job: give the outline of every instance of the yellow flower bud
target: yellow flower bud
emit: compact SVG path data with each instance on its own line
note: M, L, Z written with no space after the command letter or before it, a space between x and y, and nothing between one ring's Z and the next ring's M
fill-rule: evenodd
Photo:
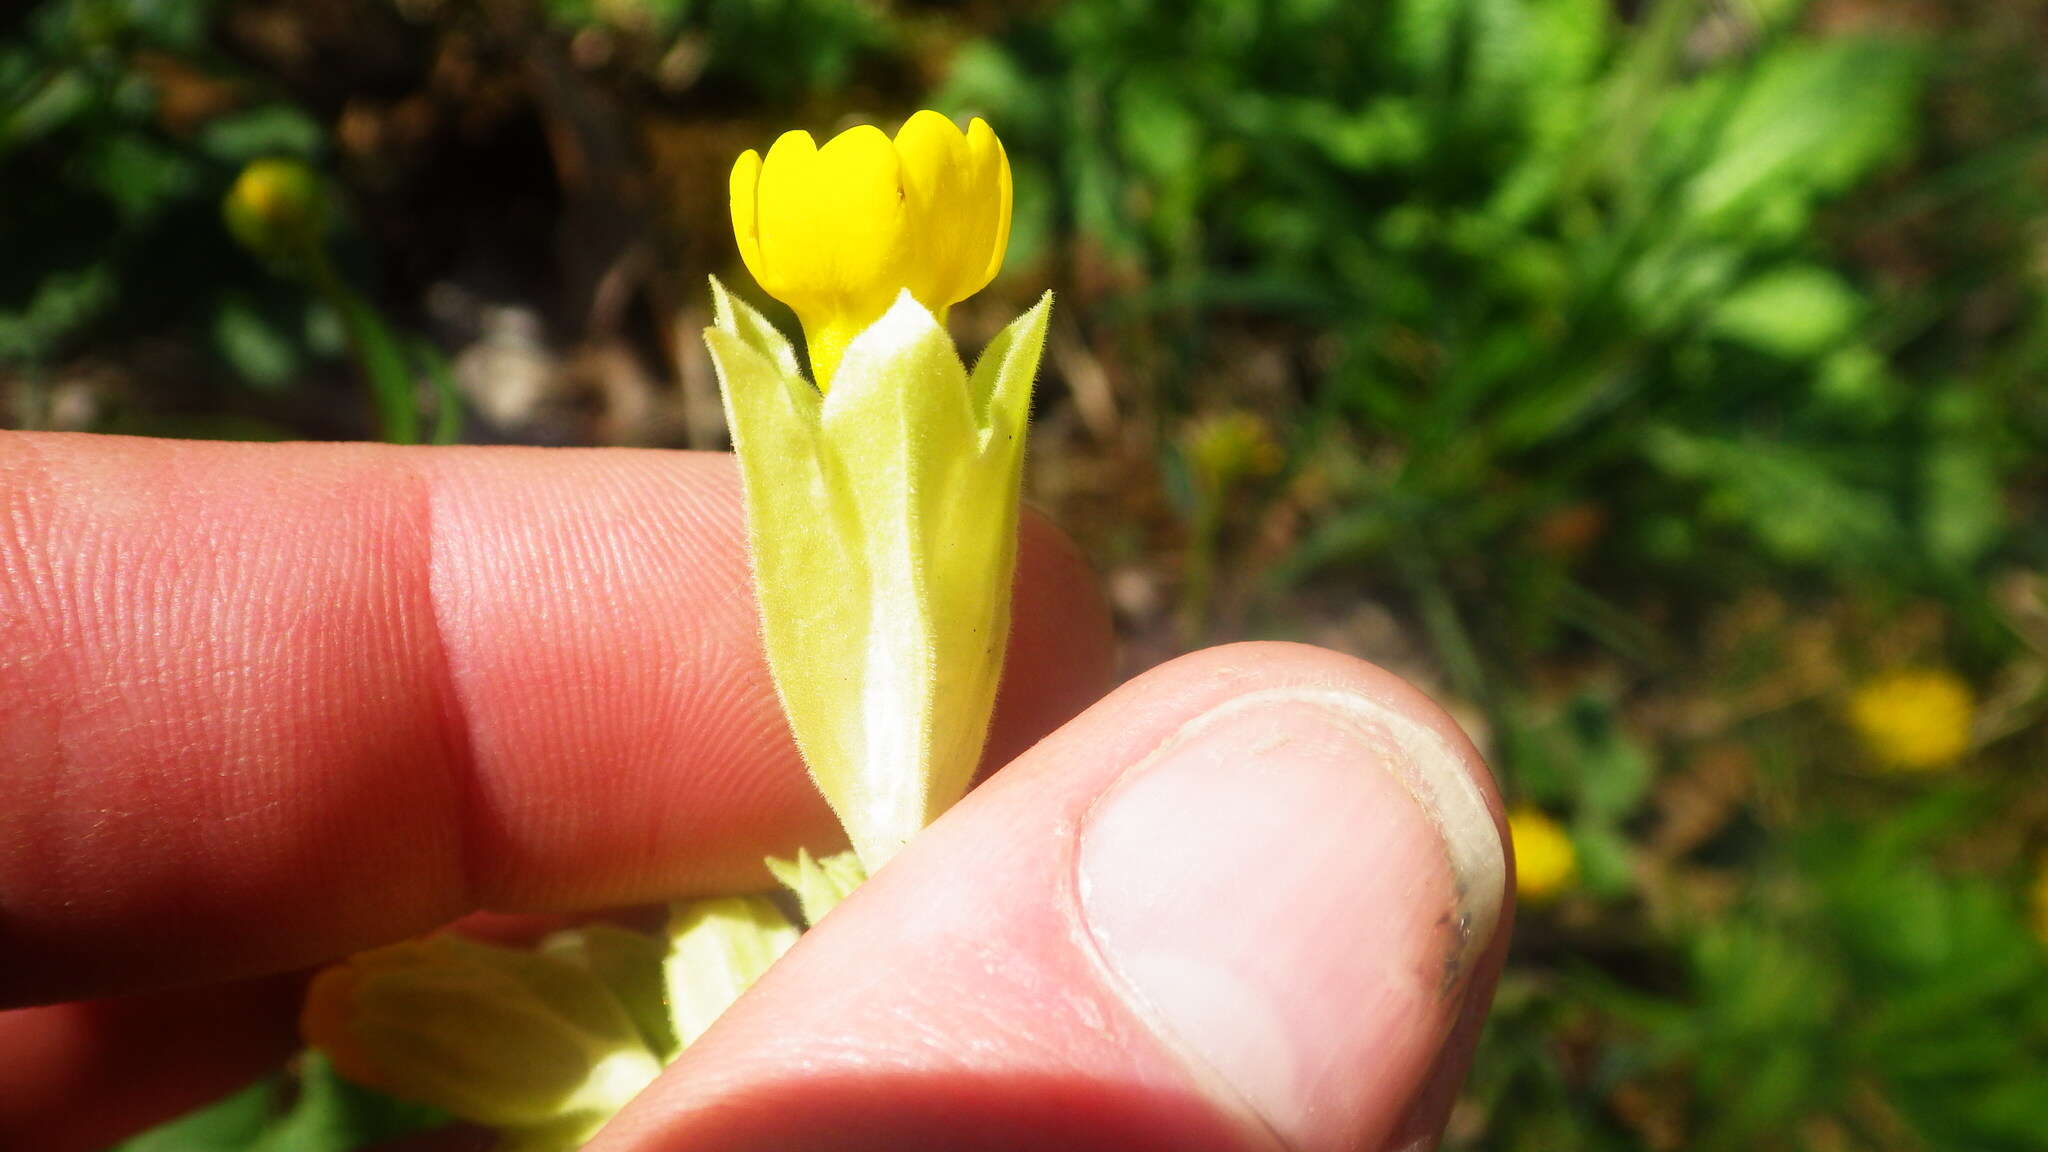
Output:
M1540 810L1524 807L1509 813L1508 823L1516 864L1516 885L1518 896L1525 901L1540 903L1555 898L1575 884L1578 872L1575 846L1564 828Z
M309 1044L324 1051L343 1077L437 1107L465 1121L505 1129L524 1148L575 1149L656 1076L662 1066L617 998L593 972L569 960L443 935L368 951L319 973L309 990L300 1025Z
M1951 671L1932 668L1905 668L1883 673L1858 686L1849 700L1848 718L1872 757L1886 768L1905 772L1928 771L1950 766L1969 750L1975 707L1970 687Z
M225 223L237 240L257 255L290 271L298 271L314 257L328 222L328 203L318 176L304 163L286 159L263 159L249 164L233 184L221 207Z
M1012 209L1011 173L1003 147L989 126L977 117L963 134L947 117L927 109L911 117L892 140L872 124L848 129L819 148L807 131L783 133L764 157L750 149L739 157L730 176L731 212L741 257L762 288L794 309L804 327L816 384L828 389L848 342L882 316L905 289L943 324L947 308L986 286L999 269L1006 249Z

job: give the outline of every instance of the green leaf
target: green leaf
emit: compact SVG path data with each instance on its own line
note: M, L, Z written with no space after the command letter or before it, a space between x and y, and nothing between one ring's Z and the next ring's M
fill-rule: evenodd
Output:
M1812 198L1845 190L1910 141L1915 133L1915 110L1921 87L1922 53L1909 42L1873 38L1839 37L1789 44L1763 57L1750 77L1724 71L1701 83L1673 112L1667 147L1682 154L1693 150L1698 133L1713 133L1713 158L1687 183L1682 218L1718 229L1780 231L1803 222L1806 205ZM1731 85L1739 86L1732 105L1724 105Z
M133 226L147 224L197 186L200 170L189 156L141 133L113 132L94 138L77 159L82 174L104 198L113 204L126 225Z
M200 150L223 163L241 165L261 158L282 156L309 159L317 155L323 146L324 134L320 125L304 112L290 105L271 104L219 116L207 122L199 133L197 142Z
M113 268L107 263L97 263L75 269L56 269L42 275L25 305L16 311L0 311L0 359L38 360L50 356L67 337L105 313L119 297L119 285Z
M246 1152L258 1144L283 1094L280 1081L273 1077L264 1079L213 1104L140 1134L120 1144L114 1152Z
M1581 881L1588 891L1604 897L1621 896L1635 887L1634 852L1627 838L1609 828L1588 822L1574 827L1571 834Z
M213 342L218 352L244 381L259 389L274 390L287 383L301 367L298 349L290 337L261 313L249 299L238 293L225 296L213 313Z
M1971 568L1994 548L2002 537L2006 523L2006 499L1998 471L1981 440L1960 438L1938 442L1923 461L1920 521L1921 537L1930 557L1943 566L1960 572Z
M1921 463L1919 533L1930 558L1951 571L1966 571L1986 556L2003 536L2009 512L1998 458L1990 447L1998 441L1990 407L1966 385L1952 383L1927 394L1927 412L1934 433Z
M315 1052L302 1058L298 1071L298 1094L290 1109L269 1125L254 1143L244 1146L247 1152L353 1152L402 1136L446 1126L449 1122L447 1115L427 1106L354 1085L338 1075L329 1061Z
M52 73L14 107L0 110L0 156L68 126L93 108L94 87L90 79L79 70L65 69Z
M1898 557L1903 543L1903 527L1882 492L1853 484L1840 475L1830 459L1803 445L1774 442L1755 437L1720 439L1659 426L1643 436L1644 451L1654 464L1676 478L1697 481L1705 487L1702 508L1709 519L1745 528L1782 560L1803 564L1831 563L1850 570L1884 557Z
M1816 357L1847 337L1863 314L1863 299L1834 272L1812 265L1796 265L1767 271L1735 289L1714 310L1709 320L1710 330L1723 337L1784 359L1801 360Z
M1654 776L1654 764L1650 756L1622 730L1610 703L1590 698L1576 700L1568 717L1577 737L1578 808L1583 814L1608 825L1631 816L1647 793Z
M354 1085L337 1075L330 1062L316 1052L300 1057L292 1077L268 1077L222 1100L140 1134L119 1145L114 1152L352 1152L385 1141L446 1126L450 1119L438 1110Z

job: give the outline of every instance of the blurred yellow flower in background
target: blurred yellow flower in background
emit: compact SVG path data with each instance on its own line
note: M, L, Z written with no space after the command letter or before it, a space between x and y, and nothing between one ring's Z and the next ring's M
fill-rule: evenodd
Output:
M765 291L792 307L803 324L817 386L827 389L848 342L882 316L905 289L944 325L947 308L986 286L1000 267L1007 247L1012 205L1011 169L1001 143L984 120L974 118L964 134L949 118L927 109L912 116L892 139L871 124L850 128L820 147L807 131L791 131L780 136L764 157L750 149L739 157L730 176L730 204L738 246L746 267Z
M1185 449L1199 481L1217 493L1226 492L1241 480L1265 478L1279 471L1285 461L1285 453L1269 421L1253 411L1234 409L1206 415L1188 425L1184 438Z
M239 175L222 203L222 215L232 235L244 246L268 261L294 268L316 257L318 246L328 223L329 205L318 175L304 163L292 159L272 158L253 161Z
M1540 903L1554 898L1573 886L1578 876L1576 849L1566 830L1554 819L1534 807L1521 807L1509 813L1508 823L1516 864L1516 892L1522 900Z
M1872 759L1891 769L1908 772L1931 771L1956 763L1969 748L1976 704L1969 686L1953 672L1937 668L1900 668L1874 676L1856 688L1849 699L1848 718Z

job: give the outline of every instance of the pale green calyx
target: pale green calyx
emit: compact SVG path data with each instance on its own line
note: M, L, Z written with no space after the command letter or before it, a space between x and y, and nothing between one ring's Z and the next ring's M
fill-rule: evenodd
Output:
M1006 646L1017 535L1021 465L1032 385L1044 340L1051 294L994 338L970 375L941 324L906 290L886 313L850 341L824 395L803 376L795 349L767 321L713 280L715 323L705 334L720 380L745 489L754 572L769 666L795 738L813 777L840 819L862 864L870 874L967 789L981 756Z
M319 973L309 991L301 1026L309 1042L327 1053L337 1069L352 1080L438 1107L462 1120L502 1129L512 1146L531 1152L565 1152L578 1147L657 1075L663 1065L612 990L586 967L561 957L505 948L444 934L365 952Z
M682 1046L669 1018L664 986L665 945L651 936L607 923L595 922L556 932L541 940L536 950L543 955L567 961L589 972L616 997L649 1048L665 1065L679 1055Z
M851 850L819 858L800 848L796 859L767 858L764 863L777 880L796 897L806 927L815 927L820 920L866 879L866 873L857 856Z
M799 933L772 901L758 895L698 900L671 906L668 928L668 948L663 967L671 1025L683 1047L695 1042L727 1008L796 941Z

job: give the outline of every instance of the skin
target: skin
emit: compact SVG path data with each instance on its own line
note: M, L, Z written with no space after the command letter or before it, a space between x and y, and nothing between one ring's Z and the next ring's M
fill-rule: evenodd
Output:
M0 1146L90 1150L231 1089L289 1054L304 969L489 908L494 933L636 903L765 886L760 857L841 843L783 728L756 638L735 472L724 456L626 451L227 445L0 432L0 957L0 1139ZM1430 1146L1469 1060L1506 944L1508 919L1445 981L1449 880L1425 822L1397 801L1307 806L1285 836L1381 846L1351 902L1311 921L1272 914L1258 937L1306 956L1331 949L1330 922L1371 925L1358 947L1424 992L1327 1005L1311 981L1278 1010L1297 1049L1340 1054L1365 1085L1337 1107L1283 1108L1196 1054L1091 936L1074 869L1121 868L1088 830L1151 751L1208 711L1250 693L1298 687L1359 693L1436 734L1499 812L1479 758L1441 709L1382 671L1350 658L1296 645L1238 645L1181 658L1107 695L1114 645L1104 604L1075 548L1041 519L1026 520L1012 645L985 770L1008 764L842 907L598 1139L601 1150L775 1147L1375 1148ZM1257 914L1318 893L1276 863L1287 845L1253 842L1269 832L1226 832ZM1233 804L1226 755L1183 798ZM1137 813L1121 836L1176 835L1173 813ZM1152 872L1136 868L1122 898L1142 908ZM1314 720L1274 714L1275 739Z

